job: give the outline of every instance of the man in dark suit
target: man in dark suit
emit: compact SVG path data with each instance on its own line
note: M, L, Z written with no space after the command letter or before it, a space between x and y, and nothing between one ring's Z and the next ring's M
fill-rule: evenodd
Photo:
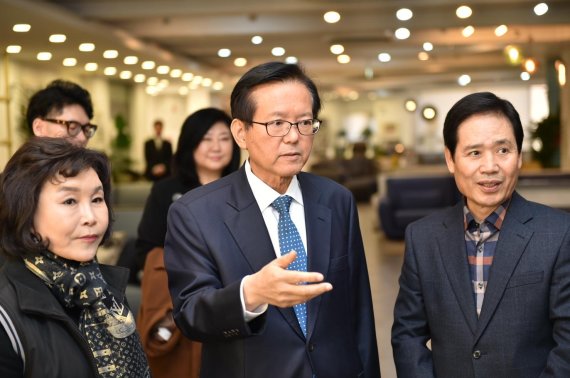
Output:
M467 95L453 106L446 117L443 130L447 165L464 197L456 206L429 216L410 225L406 231L406 248L392 330L392 342L398 377L470 378L475 377L570 377L570 214L525 200L515 190L522 159L523 130L519 116L511 103L488 92Z
M155 132L155 136L145 142L144 150L146 163L145 176L152 181L157 181L170 175L170 166L173 153L172 146L170 142L162 138L163 122L159 120L156 120L153 125Z
M248 159L239 171L192 191L173 203L169 211L165 253L165 260L174 307L174 320L186 336L203 343L201 376L206 377L303 377L312 378L379 377L380 373L369 281L355 202L349 191L332 181L301 171L309 156L320 122L317 118L321 104L316 86L297 65L274 62L254 67L239 80L231 94L232 133L238 145L249 152ZM289 212L280 207L282 202L290 203Z

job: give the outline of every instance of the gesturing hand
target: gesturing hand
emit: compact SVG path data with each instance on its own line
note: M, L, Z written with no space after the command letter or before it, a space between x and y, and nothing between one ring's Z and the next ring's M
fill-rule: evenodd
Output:
M322 274L317 272L304 272L289 270L286 269L295 259L297 255L295 250L272 261L256 273L246 278L243 285L245 305L247 310L251 311L264 304L270 304L279 307L291 307L297 304L305 302L332 289L332 285L327 282L322 282L324 278Z

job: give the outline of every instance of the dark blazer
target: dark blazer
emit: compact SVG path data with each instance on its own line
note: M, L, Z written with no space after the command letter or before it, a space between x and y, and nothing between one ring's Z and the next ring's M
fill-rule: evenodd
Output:
M395 308L392 335L393 351L399 378L412 377L464 378L477 377L570 377L570 214L528 201L514 193L500 232L480 317L477 317L468 267L463 225L463 200L456 206L427 217L410 225L406 232L406 251L400 281L400 289ZM433 352L426 347L426 342L430 339Z
M146 164L145 175L148 179L154 181L159 179L170 175L171 169L170 167L173 154L172 145L171 143L165 140L162 141L162 145L160 149L157 149L155 144L154 139L150 139L145 142L144 148L145 158ZM164 175L157 177L152 174L152 166L163 163L166 167L166 171Z
M269 307L263 315L248 323L244 321L240 299L240 282L244 276L255 273L276 257L265 223L242 167L239 171L191 191L171 205L164 253L176 323L188 337L203 342L202 377L310 377L314 375L319 378L380 377L374 321L367 269L354 199L346 189L330 180L304 173L298 175L303 195L307 233L309 271L321 272L334 289L308 302L308 338L304 338L292 308Z

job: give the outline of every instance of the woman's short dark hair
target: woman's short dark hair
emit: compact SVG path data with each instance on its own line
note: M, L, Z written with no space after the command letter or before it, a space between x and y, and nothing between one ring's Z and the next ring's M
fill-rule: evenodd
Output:
M519 114L514 107L509 101L500 98L490 92L477 92L464 97L454 104L447 114L444 123L443 134L445 146L450 150L453 159L457 144L457 140L458 128L465 120L474 115L493 113L504 116L509 122L513 130L517 146L518 153L522 153L522 146L524 133Z
M199 184L199 180L194 158L194 152L210 128L215 124L219 122L226 124L229 130L231 123L231 119L228 114L221 110L216 108L205 108L197 111L188 116L184 122L178 140L176 153L174 155L174 173L180 177L186 183ZM240 160L240 151L238 146L232 136L232 158L229 164L223 169L222 177L238 169Z
M310 93L312 98L312 109L313 117L317 118L321 108L321 102L317 88L315 84L304 72L298 65L279 62L269 62L254 67L244 74L235 86L231 94L231 109L232 117L246 122L251 122L256 109L256 105L251 98L251 94L256 87L263 84L275 82L281 82L296 81L301 83L306 86ZM246 127L250 127L249 123Z
M0 251L10 257L22 257L45 250L49 241L43 240L34 230L34 217L37 211L39 197L45 183L55 179L59 175L66 177L74 177L86 170L92 168L97 174L103 186L104 198L108 209L109 219L109 225L103 238L102 243L108 239L111 231L112 216L111 201L111 179L109 163L106 154L74 145L65 139L59 138L33 137L19 148L8 162L0 178Z

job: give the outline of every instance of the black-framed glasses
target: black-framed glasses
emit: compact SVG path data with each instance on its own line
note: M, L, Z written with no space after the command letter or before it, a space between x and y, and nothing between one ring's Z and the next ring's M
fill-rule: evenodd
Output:
M44 121L48 122L62 125L67 128L67 132L70 137L74 137L78 135L82 130L87 139L91 138L95 133L97 129L97 125L95 125L90 123L82 124L76 121L70 121L48 118L42 118Z
M321 125L322 121L318 119L307 119L296 122L291 122L283 120L275 120L267 122L261 122L251 121L252 124L257 124L265 126L267 134L274 137L282 137L288 134L292 126L297 126L298 132L302 135L313 135L317 133Z

